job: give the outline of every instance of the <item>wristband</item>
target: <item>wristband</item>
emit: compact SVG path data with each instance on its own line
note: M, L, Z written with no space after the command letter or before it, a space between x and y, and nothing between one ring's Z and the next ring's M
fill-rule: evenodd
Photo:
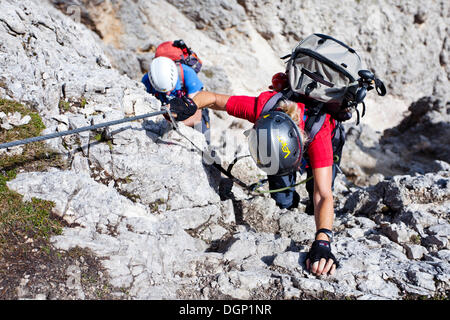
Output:
M331 230L323 228L319 229L316 233L315 236L316 238L319 233L323 233L327 235L329 239L329 242L332 242L333 236L333 232Z

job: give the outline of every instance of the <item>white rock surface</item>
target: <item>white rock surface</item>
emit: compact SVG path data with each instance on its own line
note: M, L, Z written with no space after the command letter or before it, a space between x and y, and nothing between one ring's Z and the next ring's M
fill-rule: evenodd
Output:
M448 294L450 287L449 235L450 175L445 143L435 147L440 162L419 159L411 165L411 174L387 175L406 169L390 168L382 172L380 167L401 163L402 152L408 148L422 153L440 139L426 133L439 129L448 130L448 65L445 16L449 5L443 1L400 4L382 0L370 4L348 0L338 7L340 18L328 1L267 3L263 6L256 1L184 1L184 10L178 1L126 1L119 7L117 1L100 1L82 8L92 20L94 31L65 15L49 2L2 0L0 14L0 97L20 101L36 108L47 127L45 133L80 127L158 110L161 104L145 91L139 80L156 44L167 39L182 38L203 56L205 63L201 76L208 88L228 93L253 94L267 87L273 73L283 69L279 56L289 52L298 40L312 32L332 33L362 51L366 61L387 84L391 93L389 109L378 97L368 101L368 112L380 114L358 127L348 125L347 160L342 161L348 180L338 175L335 191L335 240L331 246L341 265L333 277L316 277L305 271L305 259L315 231L314 217L304 214L304 202L295 210L279 210L269 196L250 196L218 175L217 171L201 162L203 157L160 116L146 120L118 125L103 133L109 139L98 139L102 132L85 132L66 139L49 140L48 144L63 154L70 163L70 169L18 174L7 186L28 198L34 197L54 201L56 214L72 225L51 240L55 247L66 251L75 247L88 248L100 258L113 286L126 290L130 299L226 298L245 299L303 299L314 298L399 299L420 295L431 297ZM241 133L249 124L213 112L214 146L223 146L228 134L236 141L230 153L218 150L225 163L248 151ZM243 160L235 167L236 175L247 182L255 182L260 173L252 163ZM83 299L79 270L75 266L67 270L68 285ZM199 145L205 145L204 136L180 124L180 132ZM381 144L382 130L400 124L397 130ZM27 282L25 277L17 289L25 297ZM414 101L409 115L402 124L402 112ZM350 181L352 173L362 176L356 185ZM411 148L411 138L424 136ZM297 187L303 201L306 194L303 187ZM429 163L427 170L418 168ZM100 24L105 17L109 23Z

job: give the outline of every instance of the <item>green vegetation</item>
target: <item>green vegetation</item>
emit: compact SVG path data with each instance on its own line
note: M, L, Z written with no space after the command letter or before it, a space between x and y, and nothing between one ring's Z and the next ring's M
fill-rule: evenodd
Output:
M87 101L85 97L81 97L78 101L78 99L71 99L67 100L61 99L59 102L59 109L61 113L69 112L72 107L79 108L85 108L86 104L87 106Z
M113 144L111 139L106 137L105 131L100 132L102 133L97 133L94 137L95 141L100 142L98 143L105 142L107 144L111 152L113 149Z
M0 171L6 171L13 170L19 167L28 171L41 171L50 166L63 167L63 163L59 154L49 149L44 142L36 142L21 146L23 149L22 153L12 155L0 154ZM23 105L14 101L0 99L0 112L9 113L19 112L23 118L27 114L32 118L28 124L16 127L10 130L6 130L0 129L0 143L9 142L28 138L38 136L45 127L38 113Z
M131 201L136 203L139 199L140 201L140 196L138 195L133 194L129 192L125 191L121 190L123 191L119 191L119 192L121 195L126 197L131 200Z
M27 138L39 135L40 133L45 127L38 113L27 107L15 101L3 99L0 99L0 112L4 112L6 114L10 113L19 112L23 118L27 114L32 118L28 124L16 127L10 130L6 130L0 129L0 142L4 142L21 139Z
M81 283L89 299L112 299L111 292L115 290L102 275L106 272L101 265L100 260L87 249L81 248L73 248L67 251L57 250L50 242L50 237L62 234L63 227L67 227L67 223L53 213L54 202L33 198L29 201L24 202L22 195L8 188L7 182L15 178L18 172L37 171L42 171L50 167L66 168L67 164L60 155L50 149L42 142L35 142L15 148L9 152L0 154L0 288L0 299L18 299L17 289L24 274L29 275L27 288L30 292L30 297L42 292L43 287L52 287L57 283L63 284L67 281L66 267L80 262L82 268ZM0 99L0 112L10 113L19 112L21 116L30 115L31 119L29 124L6 130L0 128L0 143L8 142L40 135L45 127L37 112L15 101ZM69 298L75 297L67 292Z
M86 104L87 104L87 100L83 97L80 102L80 106L81 108L85 108Z
M62 113L67 112L69 111L71 106L69 102L62 100L60 100L59 104L59 108Z
M49 201L41 200L33 198L31 201L23 202L21 195L8 189L6 182L14 178L16 174L15 171L10 171L5 174L0 174L0 256L15 247L18 243L26 242L26 239L32 239L47 240L53 235L61 234L62 230L62 225L60 221L52 218L51 213L54 203ZM41 249L46 250L45 246Z
M54 165L61 167L63 163L59 155L47 148L43 142L37 142L22 146L23 150L17 154L7 153L0 155L0 255L29 239L48 240L51 235L60 234L62 229L61 222L51 218L51 213L54 203L33 198L30 202L23 202L21 195L8 189L6 182L14 178L18 169L25 171L39 171ZM39 135L45 127L38 114L29 108L15 101L0 99L0 110L6 114L18 112L23 116L28 115L32 118L28 124L16 127L10 130L0 130L0 143L23 139ZM49 247L44 245L41 249L45 251Z
M410 240L413 244L420 245L421 243L421 239L420 235L412 235L410 238Z
M161 198L149 204L149 206L152 212L159 212L160 208L158 207L161 205L166 205L166 200L163 198ZM165 208L168 210L170 210L170 208Z
M94 138L97 142L101 142L103 141L102 136L103 135L99 133L95 135Z

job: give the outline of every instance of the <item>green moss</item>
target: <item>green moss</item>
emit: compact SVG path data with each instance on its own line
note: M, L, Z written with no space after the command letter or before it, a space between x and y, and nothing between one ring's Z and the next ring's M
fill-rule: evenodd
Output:
M105 132L105 131L100 132L102 133L97 133L93 138L98 142L105 142L108 146L111 151L113 150L113 144L111 139L106 137Z
M17 172L36 171L41 171L50 167L59 167L64 169L67 165L60 155L47 148L43 142L37 142L23 145L21 154L15 155L8 153L0 156L0 283L4 286L0 292L0 298L7 299L18 299L16 290L25 271L30 277L30 283L65 283L67 277L65 270L83 257L83 266L87 267L81 275L82 287L93 287L97 292L87 293L89 299L111 299L113 288L99 276L98 270L105 272L102 268L98 259L90 252L79 248L75 250L63 251L56 250L50 242L50 237L61 234L63 227L67 227L67 223L53 214L54 202L33 198L29 201L24 202L22 195L8 188L7 182L15 178ZM0 129L0 143L22 139L40 135L44 126L38 114L29 108L17 102L0 99L0 111L7 113L20 112L22 116L29 114L32 119L28 125L6 130ZM35 294L33 286L27 286L31 294Z
M61 234L62 230L62 226L59 221L51 217L51 211L54 206L53 202L32 198L31 201L23 202L23 197L19 194L9 189L6 183L15 177L15 171L10 171L0 175L0 254L14 245L18 239L24 239L31 238L35 240L48 240L50 236L54 235ZM45 250L44 246L41 250Z
M64 100L60 100L59 103L59 108L62 113L67 112L69 111L71 107L70 102Z
M129 183L133 182L133 178L132 180L131 175L128 176L124 179L125 183Z
M83 97L80 102L80 106L81 108L85 108L85 107L87 103L86 99Z
M63 99L62 98L59 102L59 109L61 113L69 112L72 107L77 108L85 108L86 104L87 106L87 101L85 97L82 97L78 99L75 98L74 100L73 98L65 100Z
M0 253L9 247L13 248L14 244L21 243L22 239L46 240L52 235L61 233L61 226L59 221L51 218L51 213L54 203L34 198L27 202L22 202L22 195L8 189L6 182L15 178L17 170L26 171L40 171L51 166L64 167L64 163L61 159L60 155L47 148L43 142L36 142L21 146L23 150L20 154L12 155L8 153L0 155ZM16 127L9 130L0 130L0 143L8 142L38 136L45 127L38 113L24 105L15 101L0 99L0 111L6 113L19 112L23 118L27 114L32 118L28 124Z
M32 169L35 171L40 171L49 166L63 166L61 156L47 147L44 142L35 142L21 146L23 150L21 154L11 155L4 154L0 155L0 170L6 171L21 167L25 167L25 169ZM0 143L11 142L11 141L20 140L32 137L39 136L45 127L38 113L30 108L23 105L15 101L0 99L0 112L9 113L19 112L22 117L29 115L31 119L28 124L16 127L9 130L0 129Z
M39 135L40 133L45 127L39 115L35 112L21 104L17 102L3 99L0 99L0 110L6 114L10 113L19 112L23 118L27 114L32 118L28 124L16 127L10 130L0 130L0 141L4 142L23 139Z
M133 194L129 192L125 191L119 191L120 194L126 197L131 200L131 201L136 203L137 201L141 199L139 195Z
M102 142L102 135L100 134L96 134L94 137L95 140L99 142Z
M166 204L166 200L163 198L161 198L149 204L149 206L152 212L159 212L160 208L159 207L160 205L164 205Z
M410 238L410 240L413 244L420 245L421 243L421 239L420 235L412 235Z

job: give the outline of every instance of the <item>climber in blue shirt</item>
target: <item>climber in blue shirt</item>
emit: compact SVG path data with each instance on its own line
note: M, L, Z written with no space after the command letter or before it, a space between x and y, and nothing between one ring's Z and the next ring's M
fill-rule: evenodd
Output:
M184 64L177 64L172 60L166 57L158 57L152 60L149 72L143 76L142 81L149 93L154 95L163 105L169 103L170 100L177 97L187 96L192 99L195 95L203 89L203 83L198 77L197 73L190 67ZM209 143L209 113L208 109L203 109L197 111L193 116L182 122L186 125L193 127L204 134Z

